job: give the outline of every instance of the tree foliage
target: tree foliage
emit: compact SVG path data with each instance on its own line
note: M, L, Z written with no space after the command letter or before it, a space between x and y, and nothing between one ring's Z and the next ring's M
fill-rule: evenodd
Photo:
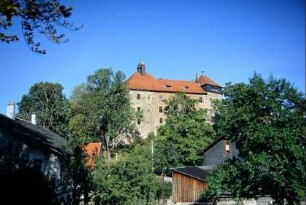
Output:
M98 167L94 171L94 181L96 185L95 203L100 204L151 204L160 197L161 189L161 183L158 177L152 173L152 161L150 150L145 147L138 144L127 153L123 154L119 160L111 163L106 163L102 158L98 163Z
M236 198L251 197L262 194L268 194L279 204L283 204L285 199L291 204L304 198L305 189L305 167L305 123L306 105L304 96L295 89L289 82L284 79L275 79L271 76L266 82L259 74L255 74L250 80L249 84L242 83L234 84L227 84L224 90L225 99L217 107L217 114L215 118L215 126L219 134L225 136L234 142L239 150L241 158L229 161L214 171L208 180L209 186L209 190L208 195L215 197L225 191L230 191Z
M66 203L73 205L78 205L82 203L82 195L83 197L83 203L87 205L90 200L90 196L89 194L93 189L93 185L92 176L90 168L86 164L86 154L84 151L84 147L75 140L74 143L70 143L71 148L72 146L73 151L71 155L70 154L65 157L65 170L66 186L71 188L65 191L72 193L66 199Z
M61 4L60 4L59 0L2 0L0 3L0 29L6 30L13 25L13 21L16 21L15 18L21 19L21 25L24 38L27 44L32 51L38 53L43 54L47 51L41 48L40 43L36 42L34 37L38 33L44 35L52 42L59 44L67 41L64 34L59 32L58 29L62 27L67 28L71 30L75 30L80 29L75 26L66 20L70 18L72 10L72 7L67 7ZM18 35L11 35L4 33L1 30L0 35L0 41L8 43L13 42L19 40Z
M110 144L114 145L119 142L119 137L123 135L126 139L135 137L138 133L135 133L133 120L135 116L135 113L131 106L129 91L126 84L125 75L119 71L114 74L110 68L96 70L94 74L88 76L86 83L76 87L71 98L71 100L73 111L73 117L70 122L70 126L77 136L81 138L84 143L95 141L105 141L108 135Z
M206 111L202 109L196 110L195 105L196 101L192 99L183 93L178 93L166 101L165 113L167 117L165 125L161 126L158 130L154 161L155 159L155 165L158 172L171 167L197 165L203 162L202 157L198 152L202 149L216 136L212 128L211 124L207 123L206 118Z
M18 103L19 109L18 117L23 118L21 119L31 120L31 114L35 113L37 120L37 124L42 126L62 136L67 136L68 132L68 123L70 115L70 107L68 99L62 93L63 89L62 85L57 83L41 82L40 83L36 83L32 86L27 94L22 96L22 100Z

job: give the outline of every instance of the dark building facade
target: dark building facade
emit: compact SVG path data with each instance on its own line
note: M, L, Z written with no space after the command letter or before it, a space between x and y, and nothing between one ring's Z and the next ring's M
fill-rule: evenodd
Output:
M239 153L238 149L237 149L235 144L228 140L224 137L220 137L213 142L202 151L204 156L204 160L203 165L208 166L214 166L218 165L222 163L227 159L231 159L234 157L238 158Z

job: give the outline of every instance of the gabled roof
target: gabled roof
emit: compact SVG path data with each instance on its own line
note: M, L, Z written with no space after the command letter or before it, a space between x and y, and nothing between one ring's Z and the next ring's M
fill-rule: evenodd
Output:
M102 143L98 142L99 143L88 143L84 148L84 150L87 155L87 159L86 164L90 167L92 167L94 164L94 158L100 155L102 147Z
M209 144L202 150L198 153L204 153L208 151L206 150L208 150L220 141L222 140L226 140L226 137L222 136L220 137L219 137Z
M7 115L0 114L0 128L15 136L26 143L33 146L40 146L45 148L50 149L59 153L69 153L71 152L65 139L53 132L41 126L32 124L33 123L18 118L12 119L6 116Z
M199 78L197 82L201 85L199 86L210 85L218 87L222 88L221 87L223 86L220 86L220 85L216 83L208 77L206 75L202 74Z
M154 78L153 76L147 73L147 72L143 75L142 76L140 72L135 72L128 80L128 88L131 90L142 90L147 91L168 92L183 92L191 94L206 94L206 90L205 92L197 83L190 81L177 80L159 79Z
M193 167L189 167L177 168L172 171L177 172L190 177L203 181L205 181L207 176L208 176L210 170L204 169L200 169L202 168L195 166L191 166Z

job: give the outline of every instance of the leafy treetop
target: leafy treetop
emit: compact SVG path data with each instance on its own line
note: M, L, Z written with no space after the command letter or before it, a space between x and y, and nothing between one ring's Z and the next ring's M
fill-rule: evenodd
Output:
M43 82L35 83L29 90L28 94L22 96L22 100L18 103L19 109L18 117L28 120L31 120L31 114L35 114L37 118L37 124L42 126L64 137L68 135L68 123L71 112L70 111L70 105L68 100L62 93L63 89L62 85L57 83Z
M132 109L130 99L129 92L126 84L125 75L119 71L114 74L110 68L96 70L94 74L88 76L87 82L76 87L71 98L71 100L74 116L70 122L70 126L79 137L83 139L83 142L88 142L96 140L104 140L107 135L110 139L110 141L114 141L119 135L124 135L127 137L132 137L137 133L134 133L134 125L133 120L135 116L134 110Z
M156 149L154 158L156 171L160 172L166 169L167 170L172 167L183 166L181 165L187 166L198 165L202 163L202 157L198 152L205 147L215 136L212 126L207 122L206 115L206 110L201 109L197 110L195 106L196 101L187 96L185 93L178 93L165 102L166 104L165 113L167 117L165 125L161 126L158 130L156 145Z
M259 74L255 74L250 80L249 84L242 83L234 84L228 83L224 90L224 99L217 107L217 113L215 116L215 127L220 136L224 136L236 143L240 153L240 159L235 159L226 163L216 170L210 177L208 181L210 185L209 194L215 197L225 191L230 191L236 198L251 197L261 194L268 194L279 204L283 204L285 199L290 203L297 202L303 198L305 191L305 185L301 182L305 181L305 122L306 106L305 99L302 93L298 92L289 82L284 79L275 79L271 76L266 82Z

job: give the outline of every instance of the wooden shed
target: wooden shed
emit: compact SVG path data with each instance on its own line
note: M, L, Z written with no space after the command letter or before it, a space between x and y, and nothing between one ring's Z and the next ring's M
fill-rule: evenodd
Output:
M174 203L183 202L196 202L199 200L201 193L207 189L207 184L205 181L207 174L208 176L208 171L204 170L199 167L198 167L192 166L194 167L190 167L178 168L174 169L172 173L173 181L173 185L172 183L173 189L173 201Z

